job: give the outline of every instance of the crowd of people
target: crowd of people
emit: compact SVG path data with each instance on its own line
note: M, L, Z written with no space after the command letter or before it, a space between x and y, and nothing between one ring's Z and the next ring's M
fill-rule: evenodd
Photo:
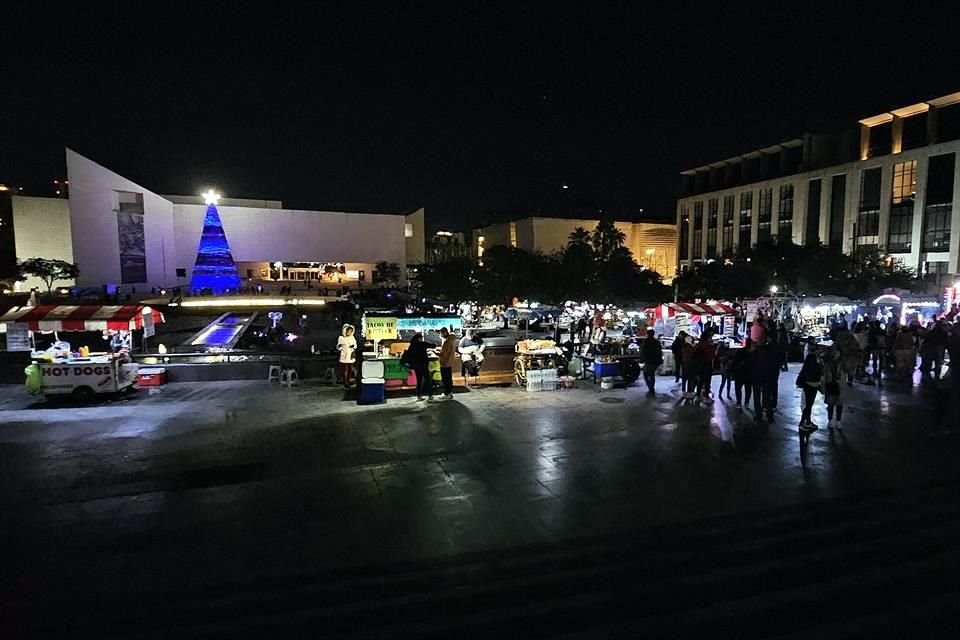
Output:
M879 322L857 322L851 327L841 315L830 328L830 340L822 343L811 340L807 345L796 384L804 400L798 428L803 435L819 429L812 419L813 410L820 395L826 406L828 429L841 429L846 390L858 381L866 385L879 385L885 377L911 378L918 368L923 382L927 380L938 405L938 414L950 421L957 409L950 397L960 390L960 319L947 314L926 327L918 325L900 326L893 323L883 327ZM742 348L729 348L726 343L715 344L711 328L706 328L697 339L681 330L672 343L675 382L680 385L683 400L713 404L712 379L717 372L721 378L717 396L735 399L735 407L739 412L751 407L756 423L774 423L780 391L780 376L786 369L789 334L784 323L759 313L750 327ZM939 385L948 359L952 367L948 382Z

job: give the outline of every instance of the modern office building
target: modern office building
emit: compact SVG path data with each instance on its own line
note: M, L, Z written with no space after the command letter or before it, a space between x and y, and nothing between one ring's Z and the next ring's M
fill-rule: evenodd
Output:
M923 274L948 277L960 272L960 166L956 157L960 147L960 92L862 118L854 128L832 135L811 134L682 172L676 213L679 265L681 270L698 263L734 254L739 248L769 241L836 246L849 254L856 247L873 247Z
M70 150L65 151L70 198L39 198L0 193L0 215L6 208L13 236L0 224L0 240L13 247L18 260L34 257L62 259L77 264L81 273L75 284L80 287L122 287L124 291L180 287L189 289L208 206L200 195L172 196L157 194ZM403 276L407 266L425 262L424 210L395 214L297 210L284 208L280 201L221 198L217 206L222 228L242 281L268 280L370 283L377 261L397 263ZM26 281L20 289L40 286L38 281Z
M546 253L562 250L568 244L570 235L578 226L592 232L600 220L591 219L537 217L524 217L513 220L476 228L473 232L473 256L481 260L484 252L494 246L510 246L525 250ZM672 222L643 221L614 221L615 226L626 235L625 246L630 249L638 264L658 272L669 282L674 274L677 257L677 228Z

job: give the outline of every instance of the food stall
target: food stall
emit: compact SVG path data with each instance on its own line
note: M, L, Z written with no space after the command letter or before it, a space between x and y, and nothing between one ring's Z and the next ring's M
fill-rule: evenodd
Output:
M440 328L446 328L455 335L462 333L463 323L462 317L455 313L421 314L412 314L404 315L388 312L367 312L361 319L363 338L372 343L372 349L363 353L363 361L379 361L383 368L381 379L386 389L393 389L405 387L416 387L415 374L400 363L400 359L414 333L421 333L425 341L438 348L442 341L439 334ZM440 369L438 355L432 355L429 362L429 369L432 380L437 384L440 380Z
M558 376L558 370L566 361L563 350L559 348L553 340L542 340L529 339L518 341L515 347L516 355L514 362L515 380L518 386L526 387L530 390L549 390L556 387L561 382Z
M828 296L805 297L800 303L799 310L797 328L804 338L812 337L819 338L829 333L831 327L842 317L849 322L857 308L858 303L842 296Z
M653 321L653 327L657 335L672 338L683 331L690 335L699 336L705 326L709 323L716 327L719 334L732 339L736 332L736 310L729 304L717 301L705 302L668 302L647 310L648 315Z
M30 351L33 364L27 368L27 385L31 392L49 395L69 395L80 401L89 402L98 394L107 394L130 390L137 381L137 365L130 362L129 353L133 332L140 331L145 338L153 335L155 325L163 322L163 315L157 310L139 305L109 306L87 305L40 305L31 307L17 307L6 312L0 319L0 330L6 334L8 351ZM91 352L87 346L73 347L70 343L60 339L59 333L97 332L113 347L112 351ZM52 335L53 342L48 349L37 349L37 334Z
M904 291L895 293L891 292L885 292L872 300L863 310L863 319L869 321L878 320L885 325L893 321L902 326L916 323L925 326L941 315L944 310L942 297L934 295L916 294Z

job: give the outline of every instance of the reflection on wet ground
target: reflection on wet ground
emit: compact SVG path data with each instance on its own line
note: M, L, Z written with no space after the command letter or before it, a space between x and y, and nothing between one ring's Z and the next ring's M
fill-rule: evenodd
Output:
M487 388L458 393L453 400L429 404L402 397L372 408L342 401L342 391L309 386L288 390L251 382L171 385L128 401L85 409L37 404L16 388L4 388L0 405L0 505L16 583L26 590L43 576L45 588L69 590L78 574L115 589L173 584L406 560L556 541L667 523L927 483L953 475L959 442L951 436L929 437L931 414L923 386L854 387L848 395L843 432L818 430L802 448L796 431L801 407L792 374L783 374L779 412L773 425L760 426L724 398L709 406L681 400L671 378L659 379L660 396L648 399L640 386L604 392L594 385L551 393L530 393L514 388ZM814 422L827 425L823 404L814 409Z

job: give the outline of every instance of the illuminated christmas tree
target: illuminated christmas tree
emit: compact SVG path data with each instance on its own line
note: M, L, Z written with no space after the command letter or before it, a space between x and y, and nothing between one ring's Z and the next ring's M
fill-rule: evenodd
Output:
M216 294L222 294L229 290L236 291L240 286L240 278L216 206L220 195L208 190L204 197L207 207L195 264L192 275L190 289L194 292L209 290Z

